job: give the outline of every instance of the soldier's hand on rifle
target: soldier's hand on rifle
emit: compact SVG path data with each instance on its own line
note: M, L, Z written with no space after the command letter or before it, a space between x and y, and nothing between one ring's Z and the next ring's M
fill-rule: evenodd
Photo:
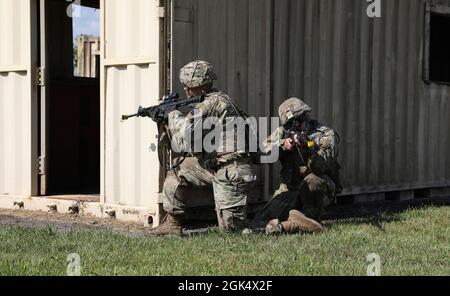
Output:
M294 149L295 145L294 140L293 142L292 138L288 138L284 140L284 142L281 147L282 147L283 151L292 151Z
M302 147L304 143L304 139L302 135L303 134L297 133L293 135L293 141L295 145Z

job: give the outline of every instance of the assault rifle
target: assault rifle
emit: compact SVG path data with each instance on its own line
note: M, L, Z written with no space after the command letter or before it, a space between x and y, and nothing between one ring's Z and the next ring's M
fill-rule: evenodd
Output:
M316 152L317 152L317 148L316 144L312 141L310 141L305 133L294 129L290 129L292 130L287 131L288 136L293 142L296 146L298 150L308 154L308 156L310 156Z
M181 113L188 113L194 109L196 105L204 100L203 96L180 101L178 100L179 96L176 92L164 97L163 96L162 101L159 105L146 108L140 106L137 113L129 115L123 115L121 119L125 121L131 118L138 117L147 117L152 119L158 126L158 156L161 166L167 171L169 171L179 167L186 157L186 154L178 155L176 156L177 160L175 165L173 164L170 134L167 130L166 124L167 126L168 115L172 112L178 110L183 112Z
M180 101L178 100L179 96L176 92L171 94L163 97L162 101L159 105L146 108L140 106L137 113L130 115L122 115L122 121L125 121L131 118L136 117L149 117L158 124L166 122L169 114L174 111L185 107L189 107L194 108L196 104L201 102L205 99L202 96L184 100Z

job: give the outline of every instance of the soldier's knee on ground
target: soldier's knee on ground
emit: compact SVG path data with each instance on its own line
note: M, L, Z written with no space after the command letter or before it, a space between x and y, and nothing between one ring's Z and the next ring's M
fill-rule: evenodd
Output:
M228 232L233 232L241 230L247 227L247 211L246 207L236 207L228 209L221 210L217 210L217 214L218 222L220 230Z

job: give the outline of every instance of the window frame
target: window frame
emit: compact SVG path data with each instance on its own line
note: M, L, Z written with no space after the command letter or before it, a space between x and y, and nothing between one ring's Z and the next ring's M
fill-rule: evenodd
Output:
M423 79L427 84L436 83L434 84L450 85L450 82L442 81L430 80L430 55L431 23L431 16L434 14L450 17L450 6L439 5L428 2L427 1L425 11L425 20L424 53L423 75Z

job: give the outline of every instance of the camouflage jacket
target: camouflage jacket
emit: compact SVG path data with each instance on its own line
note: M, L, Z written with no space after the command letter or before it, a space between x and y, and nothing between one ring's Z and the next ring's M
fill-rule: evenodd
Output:
M327 175L331 177L340 188L338 172L339 166L337 162L338 154L339 136L331 129L314 120L309 122L307 136L309 140L314 142L317 148L316 153L309 155L306 153L300 153L296 150L292 151L286 151L282 150L282 146L287 136L287 134L283 127L279 128L264 141L264 148L265 152L269 152L274 149L280 149L280 161L282 166L281 173L282 182L287 185L293 187L298 187L301 183L306 175L313 172L317 175Z
M232 121L240 116L240 112L227 95L221 92L213 92L206 95L204 101L200 103L185 117L180 111L175 111L169 114L169 129L172 140L172 147L179 151L186 152L199 159L203 166L211 167L239 159L247 155L245 148L236 144L236 128ZM214 149L205 149L204 144L213 143ZM211 131L217 136L211 138ZM234 133L229 133L230 129L234 130Z

